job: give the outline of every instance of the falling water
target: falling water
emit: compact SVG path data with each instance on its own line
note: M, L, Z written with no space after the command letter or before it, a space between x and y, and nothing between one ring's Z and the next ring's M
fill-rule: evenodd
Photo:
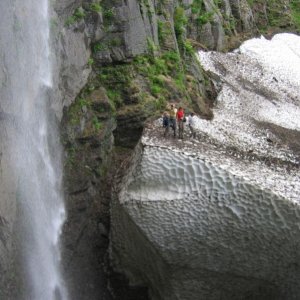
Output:
M51 101L53 86L51 67L51 54L49 44L49 13L48 0L0 0L1 17L0 24L0 74L1 94L0 111L6 114L13 123L17 133L13 138L11 150L14 160L12 167L18 171L18 201L21 244L20 251L22 259L24 288L22 299L41 300L56 300L67 299L67 295L60 272L59 238L65 215L61 186L62 171L59 140L54 113L51 109Z

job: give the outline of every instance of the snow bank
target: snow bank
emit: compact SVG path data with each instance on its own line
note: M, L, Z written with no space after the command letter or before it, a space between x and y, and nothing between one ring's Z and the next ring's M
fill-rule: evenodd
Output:
M272 152L276 157L287 149L276 149L266 142L267 131L260 130L255 121L271 123L292 130L300 131L300 37L292 34L281 34L276 36L270 41L263 38L250 40L244 43L235 53L227 54L212 52L199 52L199 59L204 68L218 75L222 86L215 111L215 119L211 122L199 119L198 128L221 142L249 149L254 145L262 153L268 154Z
M145 284L150 287L151 300L191 300L200 299L211 300L228 299L232 300L249 299L295 300L300 298L300 269L298 265L300 249L300 207L299 202L300 188L299 151L297 141L290 139L298 136L300 123L299 106L299 86L297 68L293 68L289 74L285 67L283 51L270 50L278 44L289 49L288 55L297 54L300 38L296 36L281 35L270 41L262 39L248 41L237 51L227 54L212 52L208 53L200 52L199 57L204 67L217 75L221 87L212 121L197 119L197 139L190 139L186 133L184 140L162 137L161 123L157 121L148 125L130 163L123 167L125 175L116 187L111 209L111 236L110 253L115 268L127 275L133 284Z

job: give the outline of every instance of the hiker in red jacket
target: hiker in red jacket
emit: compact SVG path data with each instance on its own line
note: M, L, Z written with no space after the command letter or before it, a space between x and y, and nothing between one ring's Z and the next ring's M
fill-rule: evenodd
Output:
M183 132L184 124L183 126L184 118L184 111L182 107L179 107L179 108L176 114L176 117L178 125L178 138L184 139L183 138Z

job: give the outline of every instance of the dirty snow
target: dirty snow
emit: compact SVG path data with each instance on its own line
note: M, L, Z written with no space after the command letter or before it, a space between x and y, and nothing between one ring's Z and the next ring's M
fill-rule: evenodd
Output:
M282 149L269 144L267 140L270 136L269 132L257 126L257 122L265 122L274 124L280 127L300 131L300 37L292 34L278 34L270 41L262 37L247 41L233 53L226 54L214 52L199 52L199 60L204 68L219 76L222 87L217 100L213 121L198 120L197 125L198 129L205 132L222 143L240 148L245 150L255 148L263 155L267 154L282 158L287 155L287 149ZM288 156L293 156L292 152Z
M185 140L178 140L171 137L164 139L162 135L161 121L154 122L146 128L142 140L142 144L154 147L165 148L201 159L236 176L244 178L249 184L260 186L261 188L270 190L275 194L296 203L300 202L300 182L299 159L300 149L292 149L288 143L282 141L282 137L275 134L267 127L275 125L281 130L296 133L300 130L300 79L300 37L289 34L281 34L276 36L270 41L263 38L250 40L246 42L238 49L232 53L200 52L199 59L204 68L217 75L219 79L216 86L221 86L215 107L213 120L205 120L200 118L196 119L197 133L197 138L193 140L188 137L188 128L185 129Z

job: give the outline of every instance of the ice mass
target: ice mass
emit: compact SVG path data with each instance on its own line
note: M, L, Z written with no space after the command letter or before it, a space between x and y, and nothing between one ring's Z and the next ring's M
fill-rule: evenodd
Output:
M300 37L292 34L279 34L268 40L263 37L246 41L238 50L227 54L215 52L198 52L199 60L204 69L212 73L219 93L212 120L197 119L197 140L186 139L175 142L170 139L164 139L153 134L161 125L161 120L148 124L126 174L117 186L112 207L111 255L116 267L127 274L133 283L145 283L150 286L153 299L244 299L249 293L253 296L277 299L300 299L299 281L300 275L299 261L300 245L300 174L299 170L300 108Z

